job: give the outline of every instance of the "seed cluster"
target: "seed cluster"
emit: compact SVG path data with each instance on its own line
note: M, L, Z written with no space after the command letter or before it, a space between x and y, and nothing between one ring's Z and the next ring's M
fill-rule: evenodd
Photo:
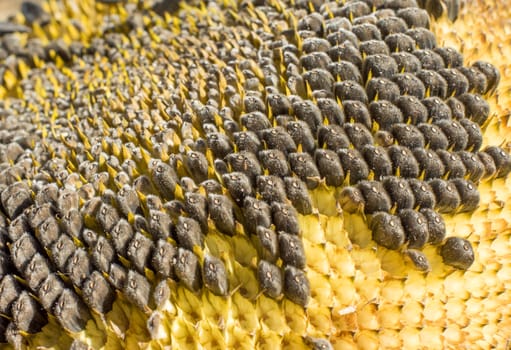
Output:
M346 212L363 212L369 216L375 242L389 249L399 249L406 245L408 255L420 271L429 269L421 248L426 244L440 244L445 263L466 270L475 258L469 243L457 238L445 239L445 225L440 214L475 210L479 202L476 184L483 179L506 176L511 169L511 157L495 145L482 150L481 128L489 117L489 107L482 96L494 91L500 77L494 67L481 61L464 68L461 54L450 48L440 48L429 29L429 15L413 1L361 1L342 4L320 1L306 2L250 1L237 4L238 13L219 3L208 2L208 15L190 8L168 22L148 10L127 6L128 17L104 16L100 34L84 44L78 40L68 45L58 40L43 44L33 35L23 45L12 32L30 31L29 27L1 27L2 93L16 98L0 101L1 260L0 307L1 340L16 343L22 333L38 333L51 315L55 316L65 330L73 333L83 330L92 313L105 314L111 310L118 291L147 313L161 304L169 278L197 293L204 289L223 297L235 290L232 263L208 243L208 234L216 230L231 244L238 235L256 248L256 261L238 261L256 274L260 291L271 298L284 297L305 308L310 296L299 216L315 214L309 192L321 186L343 187L339 201ZM314 339L315 348L326 349L331 345Z

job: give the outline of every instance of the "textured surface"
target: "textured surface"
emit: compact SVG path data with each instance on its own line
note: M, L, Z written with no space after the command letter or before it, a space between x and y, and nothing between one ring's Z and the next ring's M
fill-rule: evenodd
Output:
M10 16L15 14L18 12L22 2L24 2L21 0L0 0L0 20L4 20ZM39 0L34 1L38 3L42 2Z
M481 196L480 205L474 213L446 215L447 235L467 238L475 249L475 263L466 271L455 270L445 265L433 246L422 249L432 269L426 274L413 268L401 253L381 248L370 240L371 235L361 215L339 215L333 188L320 186L311 191L314 214L298 216L306 260L311 297L305 310L287 299L276 301L259 293L251 259L257 256L251 243L242 235L230 237L219 233L221 222L209 223L210 230L205 240L206 252L211 252L225 260L231 286L242 285L242 289L226 297L220 297L207 290L200 294L191 293L198 279L185 273L187 266L177 271L181 283L168 282L169 296L162 292L163 298L149 307L155 311L145 314L149 298L143 275L146 262L136 254L144 248L144 236L136 236L125 249L132 263L127 285L118 296L112 310L102 317L93 312L93 319L85 325L61 318L59 325L52 317L42 333L25 338L31 348L40 345L70 344L72 338L79 338L94 348L134 348L150 346L156 349L166 346L217 348L226 346L248 348L298 348L306 346L302 339L304 335L329 339L334 348L459 348L465 346L484 348L504 348L511 334L510 287L510 228L509 179L501 178L479 184ZM439 45L453 46L463 52L466 66L482 58L498 66L503 78L495 94L489 97L491 117L484 127L484 145L499 145L508 150L509 81L505 78L509 69L507 48L508 11L503 4L475 1L462 7L458 21L453 24L444 19L431 23ZM120 94L108 102L100 97L109 87L104 87L105 77L118 73L116 64L104 72L105 57L94 63L93 73L75 72L89 85L91 102L104 108L108 123L116 123L108 114L122 110L124 96ZM101 234L112 231L117 220L106 204L96 215L85 217L86 225ZM89 30L79 34L68 26L64 36L88 40L104 17L84 17L71 5L70 9ZM39 127L46 138L63 141L67 148L74 143L63 130L75 130L63 124L56 128L43 117ZM72 72L57 58L55 68L52 63L37 73L46 75L57 90L61 79ZM81 247L73 256L73 267L62 265L74 285L82 285L80 262L86 254ZM106 124L94 124L95 115L90 117L92 127L88 130L75 129L84 144L82 133L96 128L108 136L117 133ZM15 96L24 94L12 76L5 76L8 87L3 93ZM72 151L53 154L69 161L69 173L81 165ZM92 243L84 235L82 244L98 250L98 260L108 255L104 244ZM97 311L104 307L93 302L92 292L83 284L84 300ZM111 197L100 178L94 178L94 189L103 194L102 201ZM137 142L150 149L151 142L140 124ZM215 277L208 276L209 290L225 295L225 287L220 284L215 288ZM122 154L115 144L103 143L96 147L108 153ZM108 13L108 9L83 4L83 13ZM158 192L162 202L170 197L166 183L159 182ZM139 192L140 199L146 204L158 206L158 200ZM143 98L148 88L136 77L131 77ZM21 252L30 252L30 238L19 238ZM141 173L148 170L146 159L135 153L131 156L139 161ZM36 87L35 103L41 104L47 94ZM15 101L5 97L7 111L18 108ZM14 263L20 271L26 264L23 254ZM69 336L61 332L63 326L69 330L86 330ZM28 279L29 288L39 289L37 278ZM205 18L205 10L187 9L194 15ZM100 166L113 172L108 163L98 155ZM71 303L75 294L67 288L66 300L66 304ZM43 35L54 39L60 31L53 29ZM70 186L84 180L68 178L64 181ZM52 310L58 317L66 311L62 306ZM132 102L147 108L147 98ZM172 60L180 60L179 56L171 52L164 52ZM223 222L225 226L222 231L241 230ZM137 73L150 78L152 72L141 69ZM60 252L54 251L52 257L57 266ZM212 6L210 16L222 15ZM31 298L25 293L16 305ZM5 207L18 208L8 204L7 197L2 199ZM302 303L296 292L290 299ZM32 74L19 67L19 75ZM255 28L262 24L257 22L246 24ZM183 239L179 245L194 245ZM69 240L70 250L77 243ZM66 102L56 99L55 106ZM182 51L183 43L174 43ZM79 169L85 177L88 169ZM188 76L181 70L182 79ZM18 326L25 324L15 319ZM317 187L312 178L311 187ZM9 216L18 216L13 210ZM102 261L93 262L102 267ZM288 225L286 231L294 229Z

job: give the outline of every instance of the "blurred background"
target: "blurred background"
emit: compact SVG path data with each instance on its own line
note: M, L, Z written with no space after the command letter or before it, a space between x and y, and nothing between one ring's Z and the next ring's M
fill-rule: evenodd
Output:
M0 20L4 20L8 17L14 14L19 11L21 4L24 0L0 0ZM39 3L42 1L40 0L30 0L33 2Z

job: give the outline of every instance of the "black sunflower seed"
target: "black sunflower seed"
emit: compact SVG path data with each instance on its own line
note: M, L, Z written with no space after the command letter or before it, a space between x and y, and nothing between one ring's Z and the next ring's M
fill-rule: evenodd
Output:
M292 266L286 266L284 269L284 294L288 299L297 304L304 307L307 305L310 297L310 284L304 272L303 271Z
M233 151L231 143L227 135L216 132L207 134L207 143L208 147L212 150L213 154L216 159L221 159ZM250 130L259 130L257 124L261 119L257 113L255 112L241 117L241 122ZM261 129L265 127L260 127Z
M417 50L412 53L420 60L422 68L427 70L436 71L445 68L444 61L441 56L432 50Z
M295 177L285 177L284 182L286 190L287 197L291 202L291 203L296 209L300 214L307 215L312 213L312 203L308 191L307 187L305 183L299 179Z
M351 30L353 31L353 32L361 42L369 40L382 40L382 36L378 27L372 24L368 23L352 26Z
M349 184L353 185L359 182L368 178L369 174L369 168L360 152L355 149L339 149L338 153L341 163L343 169L346 177L349 177Z
M115 292L107 281L100 272L94 271L86 280L83 285L82 291L84 300L89 307L100 314L104 314L108 312L112 309L113 303L115 299Z
M305 82L309 86L312 91L324 90L325 91L332 91L333 85L335 81L331 73L326 69L320 69L316 68L302 74L302 77Z
M397 16L403 19L410 28L417 27L422 27L428 29L430 25L429 15L426 10L414 7L400 9L396 12Z
M334 151L330 150L321 149L317 149L314 156L321 177L325 179L326 184L329 186L341 186L344 180L344 173L339 159L337 155Z
M445 174L449 179L460 178L464 177L466 173L466 169L461 159L457 153L450 152L443 150L437 150L436 152L443 163L445 167Z
M34 230L41 224L49 218L53 216L54 212L52 207L49 203L45 203L38 206L33 206L25 212L27 219L27 221L31 228Z
M403 122L403 115L398 107L392 103L388 101L383 100L381 101L374 101L369 104L369 110L372 118L378 125L381 130L389 131L394 124Z
M360 101L365 104L369 103L368 102L368 96L366 93L366 91L358 82L350 80L346 80L334 84L334 90L336 98L342 101L349 100L355 100Z
M437 54L441 56L444 61L445 67L448 68L454 68L461 67L463 64L463 56L460 52L455 49L451 47L438 47L433 50L437 53Z
M436 198L432 188L428 183L417 179L408 179L408 182L413 193L415 198L415 206L419 208L426 208L430 209L435 208L436 204Z
M401 18L393 16L388 16L390 17L385 17L378 20L376 24L380 31L383 38L387 37L389 35L397 33L403 33L407 31L408 27L407 23Z
M400 90L398 85L392 81L386 78L380 77L376 77L378 78L373 78L368 81L366 89L367 93L367 97L369 101L382 100L386 100L394 103L400 95Z
M64 214L68 211L72 209L79 209L79 197L77 192L69 190L62 190L64 191L59 191L59 195L57 201L57 207L60 213Z
M284 203L273 202L271 206L273 222L277 231L283 231L295 235L300 235L300 226L298 221L298 217L296 209L292 205Z
M0 312L5 315L11 315L11 307L23 290L13 275L5 275L0 282Z
M465 109L464 105L456 98L454 97L450 97L446 100L446 104L450 107L452 114L452 118L457 120L461 123L463 120L467 120L465 117Z
M265 175L257 177L257 190L265 202L269 203L276 202L285 202L286 196L285 186L282 179L279 177L271 175L266 176Z
M483 73L486 77L487 81L487 89L483 93L490 93L494 92L500 80L500 74L497 68L491 64L487 62L480 61L476 61L472 66L477 69Z
M66 269L65 267L66 274L75 286L82 286L85 279L89 277L93 270L93 267L88 254L86 250L82 248L77 248L71 257L69 257L66 263Z
M385 43L388 47L391 53L393 53L391 57L395 60L398 67L398 71L414 72L418 70L416 67L418 63L420 68L420 62L413 59L406 55L393 55L396 53L412 53L416 46L415 40L409 36L403 33L396 33L388 35L385 39Z
M406 236L406 240L409 248L413 248L418 249L422 248L429 240L428 223L425 217L419 212L412 209L405 209L401 211L400 210L399 215L401 222L403 228Z
M374 173L374 177L377 181L383 178L383 177L392 175L392 164L390 159L386 151L383 147L370 145L366 145L362 150L362 153L366 162L370 170Z
M206 254L204 258L203 269L202 273L203 277L204 285L216 295L222 296L226 296L229 290L229 286L226 269L224 264L221 260L216 257L212 256Z
M184 204L185 210L191 218L195 219L201 226L203 233L207 231L207 219L208 215L207 208L207 198L201 194L197 193L186 193L185 195Z
M371 228L373 232L373 240L380 245L386 248L396 250L404 244L406 238L405 231L398 216L391 215L383 212L374 214L371 220Z
M49 247L57 240L60 235L60 229L59 225L57 221L54 217L51 217L46 220L40 225L36 229L35 235L39 242L43 247Z
M476 154L467 151L457 152L466 169L466 175L470 181L476 183L480 181L484 174L485 170L484 165L480 159Z
M87 322L91 317L86 306L82 303L80 299L72 290L65 288L54 304L53 309L53 313L64 329L74 333L82 331L84 329Z
M488 153L482 152L477 152L477 155L479 159L482 163L484 168L484 173L483 178L486 179L490 178L496 175L497 170L496 165L494 160Z
M428 110L428 120L434 123L444 119L448 120L452 119L452 112L448 105L440 98L435 96L431 97L425 99L421 101L426 107Z
M101 226L105 232L109 232L113 229L115 225L120 219L119 215L114 207L110 205L103 203L99 209L96 215L96 219Z
M268 106L273 116L284 115L289 114L291 109L291 104L289 100L285 95L277 93L268 94L267 101ZM258 131L264 129L270 128L272 126L268 126L261 129L258 125L254 131ZM260 121L257 123L261 125L269 125L269 121L264 122ZM267 120L267 116L263 114L257 114L257 118L260 118L261 115ZM246 127L251 131L251 128Z
M319 128L318 133L318 146L322 148L326 148L331 150L336 151L340 149L347 149L350 145L350 141L347 136L342 127L338 125L324 125Z
M385 42L378 40L369 40L360 43L359 47L360 53L361 51L362 56L366 57L372 55L384 55L388 56L390 55L389 46L390 48L390 44L388 47L385 40Z
M426 143L426 147L432 150L447 149L449 142L446 135L442 131L439 127L426 123L422 123L417 126L422 133L424 137Z
M452 184L444 180L440 179L434 179L429 182L435 196L436 200L436 204L435 208L438 212L443 213L454 213L456 209L460 207L461 203L461 199L456 187Z
M276 233L271 229L261 226L256 226L256 232L258 245L260 248L260 253L261 259L266 260L271 263L275 263L279 255L278 246L278 238Z
M392 81L398 85L401 94L404 95L414 96L419 99L423 99L425 97L426 89L422 81L413 74L411 73L399 73L401 74L396 74L392 76Z
M414 39L416 43L418 48L423 49L434 49L437 45L435 36L432 32L425 28L419 28L413 28L406 31L405 33Z
M440 244L444 239L446 235L446 229L445 222L442 216L434 210L429 208L421 208L419 213L423 214L427 221L428 225L428 243L435 245Z
M305 253L303 245L300 237L282 232L278 232L278 244L280 257L285 264L294 266L301 269L305 267Z
M489 155L493 158L496 168L496 178L505 177L511 170L511 158L509 154L500 147L496 146L489 146L483 151Z
M379 54L371 55L366 57L363 64L363 76L366 81L371 78L377 77L381 77L390 79L396 74L398 73L398 68L397 64L393 58L387 55Z
M251 152L256 154L262 147L261 143L258 137L255 132L251 131L240 131L242 132L237 132L233 134L235 144L239 152L240 151L244 151Z
M175 258L174 265L174 269L175 273L178 278L186 287L192 291L196 292L200 290L202 285L201 270L200 264L198 259L195 254L183 248L179 248L177 256Z
M315 148L315 140L310 128L307 123L301 120L296 121L291 121L286 124L286 129L289 134L294 141L297 146L301 146L303 151L308 152L312 152ZM336 102L334 100L335 106L338 107ZM318 99L318 106L320 106L320 103ZM322 108L322 113L326 113L325 112Z
M438 154L430 150L422 148L417 148L412 150L415 158L419 164L421 176L426 180L442 177L446 171L444 164Z
M369 5L364 2L351 2L353 3L348 3L338 8L333 10L334 17L335 16L343 17L352 19L367 15L371 12Z
M29 263L32 258L39 250L39 246L37 242L33 236L28 233L24 233L21 237L11 244L10 248L11 258L13 265L20 271L24 271L26 267Z
M147 266L152 255L154 245L152 241L139 232L136 232L129 244L128 244L126 256L140 273L144 273Z
M469 90L469 82L467 78L461 72L461 71L456 68L446 68L438 71L439 74L444 78L447 83L447 96L459 96L468 92Z
M408 249L405 253L406 255L410 260L414 266L414 267L420 271L426 272L430 270L431 268L430 264L426 256L421 251L414 249Z
M487 89L487 85L488 85L486 76L480 71L475 68L471 67L458 67L458 70L467 78L469 85L468 91L479 94L484 94Z
M391 201L381 182L373 181L360 181L357 185L363 196L365 203L365 214L372 214L379 211L383 211L388 212L391 208Z
M328 69L336 81L341 81L350 80L360 84L362 84L362 76L360 71L356 64L349 61L342 60L333 62L328 65Z
M257 176L262 175L262 170L256 155L253 153L245 151L242 151L237 153L232 153L226 156L225 159L231 167L233 172L239 172L243 173L254 183Z
M429 70L421 70L415 73L418 78L422 81L426 89L426 96L436 96L443 99L447 96L447 92L448 87L447 82L444 77L435 71Z
M356 187L351 186L347 186L342 190L337 199L343 210L349 213L353 213L360 212L365 208L365 202L364 197L361 191Z
M268 170L269 174L281 177L289 176L290 172L289 166L285 155L282 151L273 149L263 150L259 152L259 158L263 167Z
M54 273L50 273L41 284L37 292L37 295L41 304L46 311L51 311L54 304L59 297L62 293L64 289L64 284L60 278Z
M257 273L259 285L264 294L271 298L277 298L282 294L284 281L281 270L278 266L264 260L260 260L258 264L258 271Z
M307 153L300 153L292 153L288 155L290 165L292 172L296 174L300 179L306 183L309 189L313 189L317 187L319 183L320 174L317 168L311 155Z
M127 275L126 282L123 290L125 295L129 301L138 307L142 310L146 310L149 306L150 299L151 293L151 285L144 276L135 271L130 270Z
M82 239L82 233L84 225L83 221L83 217L77 209L71 209L62 217L61 222L62 229L71 236L80 240Z
M166 279L163 279L155 286L153 294L153 298L156 308L161 308L170 298L172 292L169 287L169 285Z
M455 120L449 120L443 119L435 122L435 125L439 127L443 132L446 136L449 142L449 146L448 147L454 151L461 151L467 148L468 140L469 137L467 132L459 122Z
M296 146L294 141L282 126L277 126L272 128L262 130L260 133L261 139L264 143L268 149L274 149L282 151L285 154L296 152Z
M111 264L114 260L116 255L113 245L104 237L99 237L92 251L92 262L97 269L104 272L108 272Z
M348 121L351 123L359 123L365 126L366 128L371 129L372 123L371 116L368 109L366 105L360 101L354 100L347 100L342 102L343 107L346 121ZM345 127L347 124L344 124Z
M48 321L46 314L41 308L34 298L33 298L24 290L13 304L12 309L13 322L19 330L31 334L37 333L41 331L42 327L46 325Z
M272 224L271 217L271 208L267 202L251 197L246 197L243 204L243 213L246 221L248 225L247 226L248 231L253 234L256 233L256 227L263 227L268 228Z
M114 227L111 232L112 239L116 252L121 255L126 255L129 242L132 240L134 234L132 227L125 219L121 219Z
M408 183L405 179L392 176L383 178L383 186L385 190L388 194L391 200L392 204L398 211L404 209L410 209L414 208L415 202L415 197L411 188Z
M468 137L466 149L471 152L475 152L479 151L480 147L482 146L483 140L482 132L478 124L469 120L469 119L464 118L458 121L463 127L467 133Z
M478 191L476 186L471 181L463 179L455 179L450 181L453 185L454 184L459 194L461 201L461 206L458 210L458 212L471 212L477 209L479 205L480 199L480 195Z
M184 158L184 165L186 170L191 177L198 183L205 181L208 177L208 163L206 158L204 154L200 152L193 151L189 151Z
M419 129L413 125L401 123L397 123L392 126L390 130L392 134L395 141L400 145L411 149L418 148L425 148L425 141L423 136Z
M155 272L160 276L164 278L174 278L173 260L177 255L177 249L170 243L164 240L159 239L156 243L151 260L151 265Z
M446 264L462 270L467 270L473 263L475 258L474 253L472 246L469 241L465 239L457 237L449 237L442 246L440 252L444 263Z
M407 178L417 178L419 175L419 166L417 161L413 155L412 151L408 148L397 145L394 145L387 148L389 156L392 162L394 174L399 174L399 176Z
M328 53L322 52L315 52L308 54L302 55L299 60L299 65L305 70L311 70L315 68L326 69L333 59L332 56L332 51L335 47L329 49ZM283 111L279 114L288 114L288 111ZM279 115L274 112L273 115Z
M0 198L4 211L10 219L14 219L33 203L31 195L25 184L20 182L11 185L2 191Z
M369 144L373 144L374 142L371 132L367 128L367 127L362 124L358 123L349 123L344 125L344 129L349 138L352 145L357 149L361 150L364 146Z
M39 287L44 280L49 275L51 271L51 267L49 262L44 256L37 252L32 258L28 264L23 272L23 274L28 285L33 291L38 291Z
M122 214L126 217L130 214L135 214L139 212L140 208L140 204L138 196L136 190L125 184L117 193L117 204Z
M169 165L159 160L150 170L151 175L151 179L154 185L159 192L162 197L168 200L174 199L174 193L178 182L178 178L173 168Z
M418 58L411 53L403 50L391 53L391 57L395 60L398 67L398 72L404 72L415 73L421 71L421 64ZM410 44L413 44L412 49L415 48L415 42L410 37L406 36L409 40L405 39L401 39L401 34L396 34L388 37L385 42L389 41L388 46L396 46L395 49L403 47L408 48ZM401 45L401 40L403 42Z

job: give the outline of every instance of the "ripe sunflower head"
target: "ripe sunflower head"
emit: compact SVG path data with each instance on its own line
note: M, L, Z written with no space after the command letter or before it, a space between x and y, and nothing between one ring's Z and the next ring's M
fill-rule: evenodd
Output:
M114 349L163 348L375 348L458 347L469 344L485 347L503 347L509 337L508 292L509 229L506 181L511 165L507 142L506 78L498 85L507 64L501 31L478 32L507 12L497 0L487 0L501 10L474 17L483 2L460 6L457 1L360 0L343 3L319 1L224 1L220 2L48 1L39 6L25 3L20 14L0 25L0 307L0 341L15 348L34 347Z

